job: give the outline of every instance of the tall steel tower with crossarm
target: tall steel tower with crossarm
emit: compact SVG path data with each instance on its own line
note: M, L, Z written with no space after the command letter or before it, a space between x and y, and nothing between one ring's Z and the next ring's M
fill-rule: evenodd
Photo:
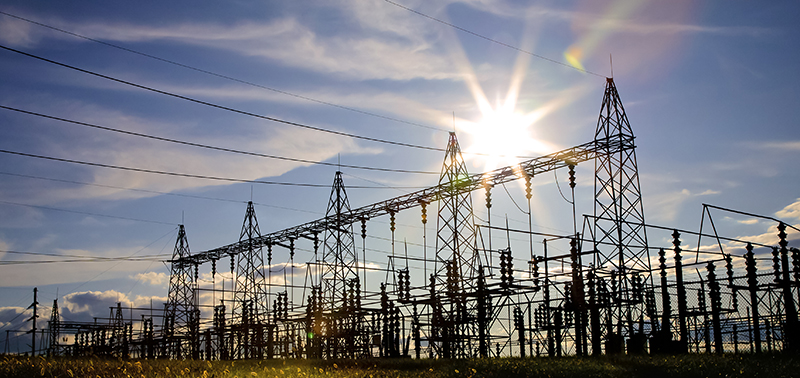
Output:
M475 225L470 191L463 190L471 181L455 133L451 132L438 185L449 194L439 201L437 224L435 275L429 284L437 286L430 291L444 293L437 298L431 298L434 302L434 325L431 334L440 355L445 358L458 357L467 357L472 353L469 346L469 339L474 330L470 323L470 313L464 293L473 291L480 266L479 256L475 247Z
M600 269L613 271L619 286L613 302L617 304L613 312L614 323L612 327L604 332L609 340L615 339L620 343L622 336L631 334L632 324L642 318L644 305L641 298L637 293L643 282L650 283L650 263L648 255L645 221L633 134L628 118L612 78L608 77L594 141L604 145L616 144L626 147L600 154L595 160L595 200L593 229L595 256L594 266ZM629 310L638 308L638 312Z
M184 225L179 225L179 230L171 262L171 268L168 301L165 306L164 323L162 328L164 333L164 349L162 353L165 357L179 358L191 358L191 352L196 341L191 338L195 333L195 324L199 319L199 313L195 305L193 269L196 265L181 260L191 255Z
M237 323L236 337L233 344L235 355L241 358L262 358L267 341L265 335L268 317L267 305L268 301L265 272L263 253L261 245L255 242L261 235L253 203L249 200L239 239L242 249L238 256L234 290L233 313L233 321Z

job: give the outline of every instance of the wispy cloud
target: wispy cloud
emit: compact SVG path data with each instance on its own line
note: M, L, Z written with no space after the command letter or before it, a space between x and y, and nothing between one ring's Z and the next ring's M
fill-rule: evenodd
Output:
M770 141L766 142L760 142L748 143L746 144L752 148L763 150L769 150L792 151L800 151L800 141Z
M149 272L145 273L138 273L129 277L133 279L142 281L155 286L164 286L168 283L170 278L169 275L163 272Z
M719 191L708 189L698 193L685 188L679 191L666 192L647 198L648 214L656 214L656 218L660 221L672 221L676 218L683 203L692 198L721 194Z
M255 57L279 63L288 67L339 75L360 80L375 79L408 80L416 78L435 79L451 79L455 77L445 56L435 53L428 42L410 27L386 27L387 23L366 22L367 16L361 7L355 15L366 28L374 28L381 33L370 33L352 34L314 31L314 23L301 21L293 17L255 22L243 21L230 24L214 23L183 23L170 26L97 22L84 20L78 23L55 18L44 22L88 37L111 42L150 42L157 41L213 48L243 57ZM8 29L7 37L13 45L31 45L52 36L54 32L40 30L24 22L7 18L0 20L0 30Z
M779 218L800 219L800 197L796 201L789 205L788 205L781 210L774 214Z
M65 318L76 321L88 321L96 317L103 317L108 316L110 308L116 306L118 302L124 307L149 307L151 302L156 310L162 308L163 303L167 301L167 297L153 296L136 296L131 298L124 294L114 290L108 290L104 291L90 291L78 292L65 295L59 303L61 313Z

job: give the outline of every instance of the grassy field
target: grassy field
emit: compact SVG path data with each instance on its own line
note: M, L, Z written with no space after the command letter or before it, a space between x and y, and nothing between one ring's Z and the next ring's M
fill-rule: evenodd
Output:
M800 360L797 355L781 354L763 355L723 355L638 356L538 358L528 359L512 358L461 360L426 360L394 359L319 361L297 360L223 361L114 360L91 358L80 359L8 356L0 356L0 377L90 377L94 378L117 377L216 377L263 377L290 378L294 377L365 378L404 377L461 377L468 378L491 377L505 378L520 377L766 377L800 377Z

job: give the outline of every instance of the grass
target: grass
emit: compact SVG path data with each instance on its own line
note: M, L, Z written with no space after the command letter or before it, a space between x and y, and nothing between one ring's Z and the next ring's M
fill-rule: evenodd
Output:
M11 356L0 356L0 377L88 377L97 378L116 377L133 378L166 377L227 377L250 378L264 377L291 378L330 378L459 377L464 378L565 377L765 377L772 378L800 376L800 361L797 355L786 354L740 355L690 355L669 356L619 356L542 358L524 359L516 358L453 360L431 360L391 359L319 361L301 360L194 361L186 360L114 360L94 358L77 359Z

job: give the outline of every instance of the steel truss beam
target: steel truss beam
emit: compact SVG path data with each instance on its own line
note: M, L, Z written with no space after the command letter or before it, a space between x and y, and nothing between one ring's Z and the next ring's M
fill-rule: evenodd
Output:
M352 224L361 220L374 218L436 201L443 200L482 188L486 185L495 186L527 177L531 177L610 154L631 150L635 148L633 135L614 135L616 136L596 140L546 155L525 161L517 165L509 166L492 171L463 178L458 184L455 190L450 183L445 183L404 195L355 209L345 213L332 215L300 225L264 235L251 241L239 242L168 261L177 264L196 265L238 254L249 249L273 245L280 245L299 238L314 240L314 234L319 235L327 230L336 229L343 224Z

